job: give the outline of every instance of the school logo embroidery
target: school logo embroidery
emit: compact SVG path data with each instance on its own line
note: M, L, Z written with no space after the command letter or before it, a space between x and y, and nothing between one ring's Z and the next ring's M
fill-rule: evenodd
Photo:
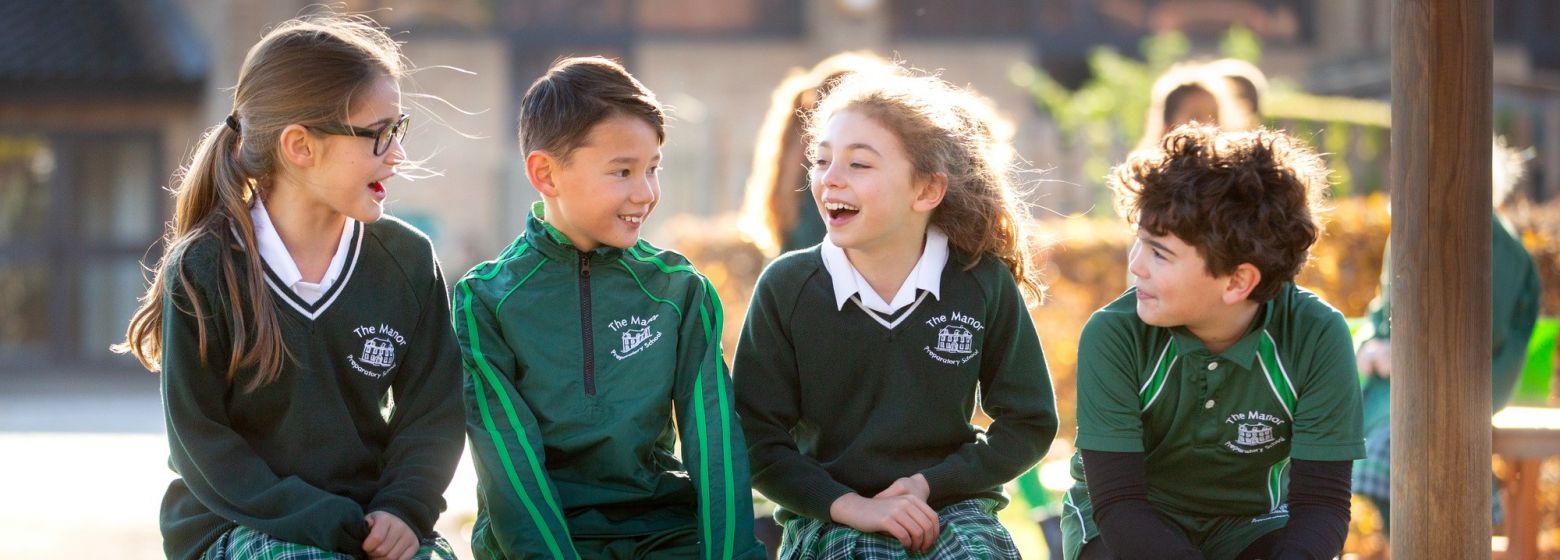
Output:
M1265 451L1285 441L1286 438L1277 434L1276 427L1284 425L1286 421L1277 416L1260 411L1253 410L1230 415L1224 422L1228 425L1234 425L1236 430L1236 439L1224 442L1225 447L1237 453L1247 454Z
M947 365L962 365L979 354L979 345L976 340L977 333L984 331L984 325L979 321L958 311L927 319L926 325L937 329L935 344L925 346L924 350L931 359Z
M394 363L395 355L393 346L389 340L377 337L365 341L362 353L359 359L362 363L383 368L391 367Z
M968 329L958 325L951 325L940 330L938 334L938 341L935 351L944 353L967 354L972 353L972 345L973 335Z
M1240 424L1238 427L1238 437L1235 444L1242 446L1256 446L1274 442L1273 428L1265 424L1258 423L1256 424Z
M407 341L397 330L384 323L377 326L366 325L355 328L351 331L362 340L361 350L357 354L347 356L348 363L357 372L371 378L377 379L386 376L397 364L398 349L404 349Z
M637 316L612 321L608 324L609 328L621 335L621 347L611 352L612 356L620 361L643 351L654 345L661 337L663 333L651 329L651 323L660 317L658 313L647 318L641 318Z

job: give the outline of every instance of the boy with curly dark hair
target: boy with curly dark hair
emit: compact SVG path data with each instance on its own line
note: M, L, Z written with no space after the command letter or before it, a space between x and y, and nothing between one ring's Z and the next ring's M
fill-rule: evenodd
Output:
M1275 131L1222 132L1212 127L1191 125L1168 134L1158 150L1137 153L1108 177L1121 210L1136 227L1142 247L1129 264L1137 285L1092 316L1081 335L1078 357L1078 432L1072 473L1076 482L1064 500L1064 546L1067 558L1333 558L1348 535L1351 460L1364 456L1359 385L1348 327L1339 311L1293 283L1321 229L1318 222L1328 177L1319 157L1291 137Z

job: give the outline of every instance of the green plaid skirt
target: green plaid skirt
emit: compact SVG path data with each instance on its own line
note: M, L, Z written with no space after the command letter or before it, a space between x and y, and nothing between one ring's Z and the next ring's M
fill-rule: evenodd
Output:
M1368 433L1365 441L1366 458L1355 461L1352 476L1352 492L1385 503L1390 500L1390 432L1387 425L1383 425Z
M237 526L220 537L202 556L202 560L247 560L252 559L275 560L353 560L354 556L280 540L264 533L241 526ZM449 544L435 532L430 537L422 539L413 560L454 560L455 556Z
M937 512L941 531L938 541L930 551L923 553L908 553L898 540L890 536L862 532L847 526L806 517L792 516L782 520L784 531L779 556L781 560L854 560L858 559L973 560L1020 560L1020 555L1008 531L997 521L996 512L1001 506L995 499L975 498L948 505Z
M1367 458L1355 461L1352 480L1352 493L1368 497L1378 508L1389 507L1391 498L1390 485L1390 443L1391 437L1389 425L1384 423L1367 434L1365 448ZM1492 515L1493 523L1498 525L1504 521L1504 513L1500 493L1500 481L1492 476Z

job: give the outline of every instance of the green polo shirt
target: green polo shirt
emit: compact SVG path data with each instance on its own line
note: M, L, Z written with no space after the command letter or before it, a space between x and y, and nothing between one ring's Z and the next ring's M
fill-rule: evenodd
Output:
M1290 458L1338 462L1364 457L1360 392L1349 331L1342 315L1314 294L1288 283L1276 298L1264 304L1250 332L1228 349L1216 356L1184 328L1151 327L1137 317L1135 288L1093 315L1081 335L1078 362L1077 448L1097 451L1146 453L1148 499L1157 511L1197 516L1253 516L1286 510ZM1073 472L1078 490L1087 490L1080 460L1075 455Z

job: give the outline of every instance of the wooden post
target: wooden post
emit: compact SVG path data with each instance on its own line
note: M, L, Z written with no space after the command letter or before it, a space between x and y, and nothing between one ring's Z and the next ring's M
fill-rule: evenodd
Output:
M1393 0L1391 177L1392 229L1392 418L1391 550L1393 558L1490 558L1491 533L1491 260L1492 8L1490 0Z

